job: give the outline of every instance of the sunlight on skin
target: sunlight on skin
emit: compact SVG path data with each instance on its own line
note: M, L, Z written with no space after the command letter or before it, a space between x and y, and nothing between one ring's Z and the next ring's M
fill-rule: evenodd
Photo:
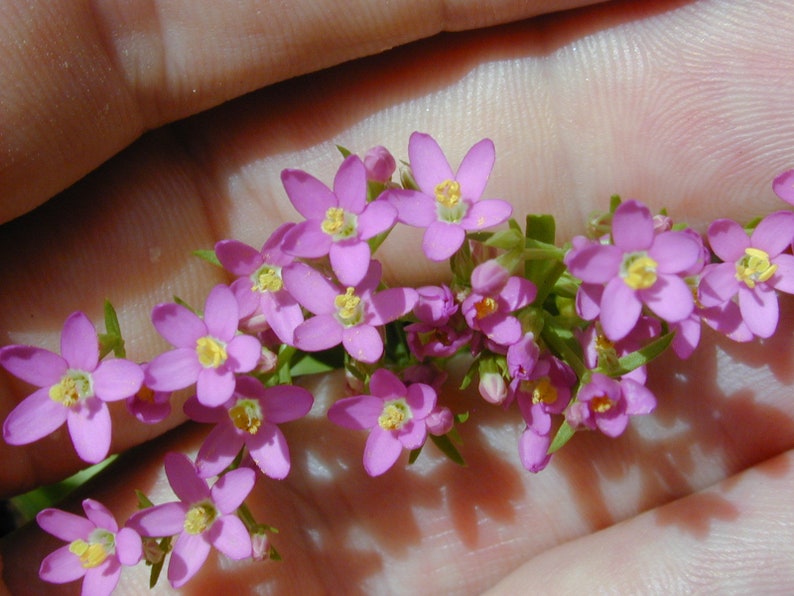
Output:
M119 311L130 357L145 360L164 348L148 321L152 305L176 294L197 305L221 276L189 253L229 236L257 246L283 221L297 219L278 180L283 167L300 167L329 182L338 165L335 142L360 153L376 143L388 146L398 159L407 157L407 138L414 129L432 133L456 166L467 148L486 135L494 140L498 159L484 197L511 200L519 218L527 211L554 213L563 239L583 230L588 212L606 207L610 194L639 199L699 227L717 215L744 220L784 207L769 188L775 173L792 166L794 83L787 73L794 58L794 32L779 23L787 4L771 1L747 10L741 2L642 2L605 5L492 29L445 36L273 86L148 135L42 209L1 229L2 253L16 256L0 264L5 290L0 297L2 343L34 343L56 350L62 319L80 307L98 322L103 298L110 298ZM733 537L765 545L733 557L752 576L775 547L787 546L772 562L769 590L794 578L781 574L793 521L780 504L789 501L794 477L787 455L711 488L707 488L792 447L790 386L794 371L788 357L794 309L784 297L779 335L763 345L738 346L704 331L706 345L684 364L668 354L650 370L650 383L661 403L652 419L637 421L616 441L592 434L577 436L538 477L523 471L517 456L518 419L495 408L477 407L483 429L463 425L465 469L456 468L430 448L407 470L399 464L381 479L369 479L360 467L364 435L331 427L321 416L342 389L338 378L317 379L315 416L283 427L294 454L291 478L281 483L260 481L250 502L256 514L282 531L275 544L287 561L276 565L211 563L192 583L229 590L259 582L274 592L326 589L377 591L482 591L529 560L502 588L535 585L573 589L625 564L628 591L656 586L672 591L701 586L702 575L723 573L719 556ZM166 449L197 449L203 434L189 429L128 456L106 486L90 492L124 520L134 506L133 487L150 491L155 502L172 498L158 467ZM25 447L0 446L4 468L2 492L9 493L60 477L79 465L64 433ZM394 233L378 253L390 281L402 283L437 281L447 268L407 257L418 237L410 230ZM35 579L39 562L58 542L34 528L2 546L7 581L12 589ZM181 414L152 429L115 423L114 448L124 449L179 423ZM3 374L0 401L3 415L26 394L27 388ZM145 568L124 574L122 589L139 594ZM306 463L335 471L334 485ZM476 395L450 396L464 410ZM705 544L708 555L684 558ZM776 514L783 532L764 521Z

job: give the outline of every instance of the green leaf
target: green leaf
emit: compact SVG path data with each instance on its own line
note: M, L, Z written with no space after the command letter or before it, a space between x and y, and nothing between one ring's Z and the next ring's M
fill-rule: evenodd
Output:
M419 447L414 449L410 451L408 461L409 465L415 463L415 462L418 458L422 450L423 445Z
M526 216L526 227L525 238L534 240L548 244L554 245L556 240L556 223L553 215L533 215L531 214Z
M610 205L609 212L613 214L622 202L621 196L615 194L610 197Z
M220 263L214 250L210 249L197 249L199 250L194 250L192 254L216 266L223 268L222 264Z
M568 424L568 422L564 420L558 430L547 452L548 454L552 454L557 451L562 447L573 437L576 432L576 430Z
M669 332L638 350L622 357L618 361L618 369L612 372L616 376L621 376L641 366L646 364L664 352L670 345L674 336L674 332Z
M352 155L352 152L343 146L337 144L336 147L342 155L344 159Z
M303 375L327 372L344 367L344 350L340 347L336 347L331 349L310 353L300 353L296 361L293 361L291 369L291 375L295 377Z
M138 489L134 489L138 502L138 509L145 509L154 506L154 503L149 499L147 495Z
M463 458L453 443L447 435L443 435L439 436L430 434L430 437L434 444L450 459L457 464L466 467L466 464Z
M106 333L98 335L100 346L100 359L104 358L111 350L117 358L125 358L126 354L125 345L122 336L118 317L116 312L110 301L106 299L104 303L104 318Z

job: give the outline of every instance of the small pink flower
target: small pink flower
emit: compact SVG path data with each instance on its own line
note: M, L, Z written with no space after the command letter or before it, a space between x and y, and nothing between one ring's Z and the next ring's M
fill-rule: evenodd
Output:
M286 478L290 468L290 455L286 440L277 424L298 419L306 415L311 408L313 401L312 395L305 388L289 385L282 385L265 388L260 381L252 377L238 377L234 396L221 407L209 408L203 405L194 397L185 402L185 411L191 419L204 423L215 423L216 425L206 438L196 458L196 465L200 476L205 478L219 474L232 463L242 447L246 446L254 462L265 475L277 479Z
M494 145L490 139L485 139L473 145L454 174L443 152L434 139L426 134L415 132L410 137L408 150L410 162L414 177L420 190L394 189L385 192L383 197L397 208L399 221L412 226L426 228L423 240L423 251L433 261L445 261L462 246L467 232L480 230L501 224L509 218L512 212L511 204L498 199L480 200L494 164L495 156Z
M391 372L386 369L378 369L372 376L370 382L370 395L360 395L339 400L328 410L328 419L343 427L354 430L371 429L365 448L363 461L366 472L371 476L383 474L396 462L403 448L411 450L422 446L427 436L426 419L436 406L436 391L431 387L421 383L412 384L407 387Z
M99 345L96 330L86 315L75 311L65 322L61 338L61 355L36 347L20 345L11 345L0 349L0 364L15 376L39 388L15 407L4 421L3 436L8 444L19 445L31 443L53 432L66 422L77 454L86 462L96 463L107 457L111 440L111 420L106 402L121 400L133 395L140 389L144 374L139 365L124 359L109 359L99 362Z
M413 313L420 322L436 325L443 325L458 311L459 307L451 290L447 285L439 286L424 286L417 288L418 299L413 309Z
M305 264L299 263L285 273L285 280L298 302L315 315L304 322L295 329L294 344L300 349L311 352L331 348L341 343L352 357L363 362L376 362L383 354L383 342L378 328L404 315L412 309L417 299L416 291L409 288L390 288L376 293L382 270L379 262L373 260L367 274L358 285L342 289L320 273Z
M120 529L111 512L100 503L86 498L82 503L86 518L56 509L43 509L36 517L39 526L47 532L69 543L48 555L41 563L39 574L43 580L59 584L71 582L83 578L82 593L99 596L111 594L117 585L121 574L122 566L134 566L140 561L142 554L142 538L131 528Z
M591 429L598 429L607 436L616 437L623 433L628 424L629 416L647 414L656 408L656 398L645 386L630 379L617 380L598 373L593 373L590 381L579 389L576 402L567 411L566 418L573 427L582 426Z
M736 222L726 219L715 220L708 229L708 238L713 251L724 262L707 266L704 270L699 287L700 301L704 307L718 306L735 298L744 321L754 335L764 338L770 337L776 329L779 316L777 292L794 293L794 256L783 252L791 243L794 238L794 212L780 211L769 215L761 221L749 237L742 227Z
M210 488L205 480L199 477L193 464L184 454L171 452L165 456L165 471L173 491L180 500L147 508L137 512L127 521L126 525L145 537L160 537L177 536L168 567L168 579L173 587L180 588L201 568L213 546L231 559L238 560L250 557L252 553L251 536L243 523L235 514L236 509L241 505L253 488L256 476L251 468L238 468L225 474Z
M156 424L167 418L171 411L170 399L173 392L155 391L144 384L134 395L126 399L127 410L136 418L140 421L146 424ZM147 364L143 364L141 369L146 370Z
M217 285L209 294L206 301L203 319L182 305L173 303L161 304L154 308L152 318L155 329L177 349L159 355L148 363L146 378L147 386L156 391L173 391L197 384L196 391L199 401L210 407L220 405L227 401L234 391L236 374L250 372L258 363L261 351L261 344L254 336L238 334L238 305L233 293L227 286Z
M333 191L311 175L299 170L285 170L282 174L282 181L290 200L295 208L307 220L296 225L285 234L282 246L284 251L297 257L318 258L328 255L334 272L343 285L356 286L367 272L371 256L368 240L389 229L394 225L397 214L395 208L380 199L367 204L367 178L365 166L359 157L351 154L341 165L335 177Z
M428 323L414 323L406 326L405 330L409 348L416 358L421 361L427 358L443 358L453 356L472 339L472 331L460 314L456 313L446 323L439 325Z
M507 406L515 400L528 427L532 428L539 436L546 436L551 432L552 420L551 416L562 413L571 401L572 388L577 381L576 375L570 367L560 360L547 354L543 354L529 375L522 379L514 378L511 383L509 400Z
M619 366L618 359L640 349L661 335L661 324L658 319L648 316L641 316L632 330L623 338L614 342L608 339L601 330L599 324L591 324L581 332L577 334L583 350L584 364L591 369L599 368L603 371L613 371ZM626 374L623 378L631 378L644 385L647 377L647 367L643 365Z
M531 426L527 426L519 439L518 449L520 459L524 468L531 472L536 473L541 471L547 467L552 455L548 453L552 438L550 432L543 434Z
M364 155L363 162L366 171L367 179L373 181L381 183L385 183L389 181L396 169L396 161L392 154L384 146L376 146L369 149Z

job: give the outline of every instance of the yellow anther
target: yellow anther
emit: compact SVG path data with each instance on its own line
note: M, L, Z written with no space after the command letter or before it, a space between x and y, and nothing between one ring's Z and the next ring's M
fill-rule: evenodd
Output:
M342 229L345 222L344 213L344 209L337 207L331 207L326 212L326 218L321 225L322 230L327 234L332 235L338 234Z
M486 297L475 303L474 306L476 313L476 320L482 319L492 314L498 310L498 305L495 299L490 297Z
M260 405L257 401L248 399L240 399L229 411L229 415L231 419L236 427L253 435L257 433L262 423L262 414Z
M604 413L610 410L615 404L609 397L605 395L595 397L589 401L589 408L592 412L597 413Z
M92 392L90 375L82 371L68 370L59 382L49 388L49 397L54 401L58 402L67 407L73 406L82 398L89 396Z
M558 397L557 389L550 381L549 377L543 377L540 379L533 382L533 386L531 390L532 396L532 403L535 404L543 403L548 404L552 404L556 402Z
M142 386L135 396L138 400L151 404L154 403L154 391L150 388L146 386Z
M378 419L379 426L385 430L396 430L401 428L410 418L410 409L403 399L386 402L382 412Z
M217 368L224 364L228 357L225 345L217 339L209 336L205 336L197 340L196 350L199 361L204 368Z
M608 339L602 332L597 332L595 340L595 347L598 366L605 369L610 370L616 369L619 365L619 358L613 342Z
M637 290L649 288L656 282L657 278L656 270L658 263L653 259L642 253L630 255L624 260L622 271L622 275L626 284L633 289Z
M353 321L359 313L359 310L361 299L354 294L354 287L347 287L345 294L340 294L335 297L334 304L337 309L338 316L346 323L354 322Z
M96 567L104 562L110 553L106 549L103 543L99 542L87 542L81 539L70 542L69 551L77 556L80 560L82 567L87 569Z
M252 287L252 291L261 292L275 292L281 290L283 287L283 281L277 269L269 267L264 267L257 273Z
M185 517L184 530L190 534L200 534L206 530L214 521L217 515L215 508L209 503L200 503L190 508Z
M446 180L435 186L435 198L437 202L446 207L451 208L455 207L460 201L461 197L460 186L458 182L451 180Z
M769 255L765 251L755 248L749 247L745 249L745 254L736 264L736 279L746 284L748 288L753 289L758 282L765 282L771 278L777 270L778 266L770 262Z

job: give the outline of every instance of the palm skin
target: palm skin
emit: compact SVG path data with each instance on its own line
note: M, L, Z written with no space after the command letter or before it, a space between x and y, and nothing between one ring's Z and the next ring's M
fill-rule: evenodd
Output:
M189 254L227 237L258 245L282 222L297 220L278 179L283 167L301 167L329 183L338 164L334 142L359 152L383 143L402 159L412 130L431 132L455 163L475 141L488 135L497 145L497 163L485 196L511 200L519 218L526 212L555 214L561 239L580 232L590 211L605 207L611 194L635 198L700 228L716 216L747 220L785 206L771 193L770 179L792 165L794 29L785 19L787 2L607 2L481 30L474 27L531 16L525 12L499 13L453 4L431 16L401 22L413 32L378 41L385 28L368 29L352 18L343 44L313 29L304 33L293 70L257 72L257 55L236 57L234 73L203 82L195 95L173 82L156 102L138 89L129 127L111 139L73 127L93 153L47 167L42 162L5 160L5 217L28 211L68 184L47 204L0 227L1 326L3 343L30 343L56 350L63 319L78 308L99 322L104 297L118 308L130 357L144 361L166 347L148 322L151 307L175 294L196 305L223 276ZM539 476L522 470L516 448L520 419L453 390L443 398L478 421L461 426L468 468L459 468L428 447L417 463L370 480L360 466L364 435L332 427L322 412L343 390L338 374L306 381L319 403L310 418L283 426L293 454L293 469L286 482L260 480L249 502L258 517L282 531L273 540L286 561L279 564L210 562L184 593L260 589L278 593L431 593L534 590L561 592L601 587L617 591L782 591L794 584L791 568L792 415L791 300L783 297L777 337L764 343L740 346L704 330L704 344L688 362L667 354L652 366L649 383L661 404L617 441L591 433L580 433ZM123 424L120 410L114 427L117 452L142 443L86 492L124 518L135 508L133 488L143 489L158 503L172 499L160 466L166 450L197 450L205 431L191 425L154 439L183 420L179 411L157 428ZM80 466L64 431L24 448L1 445L3 493L12 494L64 477ZM13 593L64 589L35 579L40 559L59 543L33 527L2 543L5 582ZM390 282L407 284L443 280L446 268L408 257L420 236L397 231L378 252ZM195 112L255 88L443 29L474 29L443 35L260 89L195 116L158 127L122 150L140 131ZM0 411L7 413L30 389L4 373L0 387ZM146 569L124 574L118 593L140 593ZM68 157L67 128L64 123L52 143ZM217 74L222 64L203 69Z

